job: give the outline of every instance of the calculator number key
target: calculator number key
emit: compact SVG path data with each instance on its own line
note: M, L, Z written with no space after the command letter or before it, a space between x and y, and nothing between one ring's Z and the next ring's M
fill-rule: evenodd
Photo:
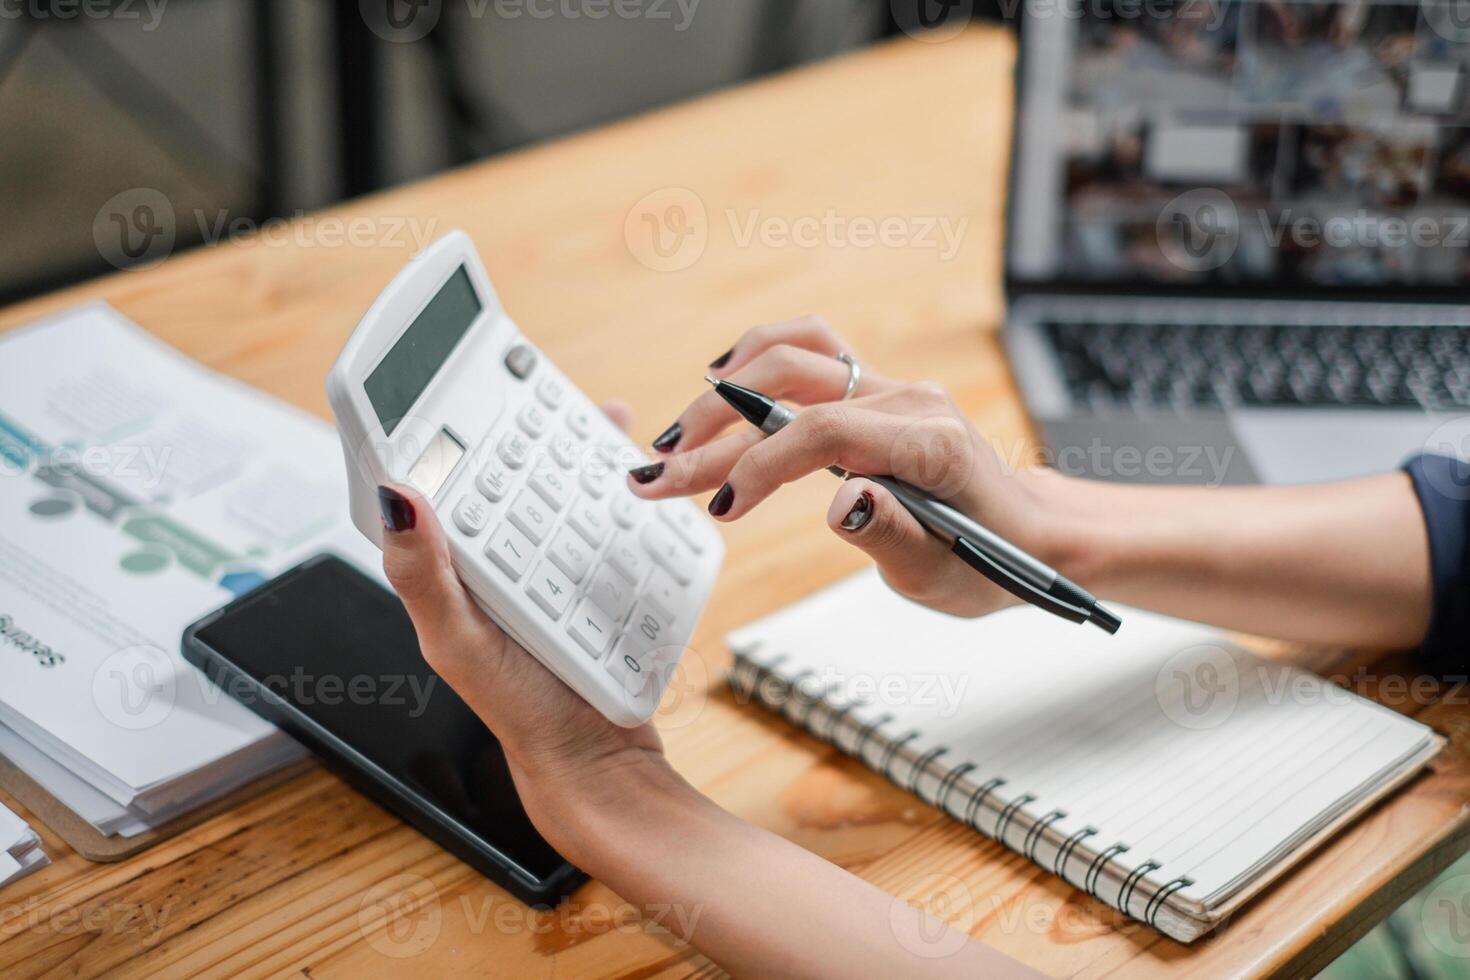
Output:
M653 673L651 656L648 650L641 645L632 641L627 636L620 640L606 664L607 671L628 694L639 697L652 694L649 688Z
M574 582L579 583L586 575L593 559L593 550L580 535L569 528L563 528L556 533L548 550L548 556L553 563Z
M621 535L613 542L606 555L608 565L633 584L640 582L649 564L647 557L634 546L631 536Z
M535 551L535 545L511 524L503 522L491 537L484 553L511 579L519 580L524 574L529 566Z
M681 585L687 585L692 581L695 569L694 561L685 548L668 529L657 524L649 524L642 529L640 540L645 550Z
M637 654L639 661L646 667L660 647L669 645L671 621L645 600L639 602L623 633L623 641L619 647L620 652Z
M632 585L605 565L595 573L587 595L614 623L621 622L631 608L635 598Z
M594 548L599 548L607 537L609 520L605 513L592 501L584 497L573 505L568 517L568 523Z
M526 591L541 608L554 620L559 620L570 604L575 588L573 583L549 561L542 561L527 582Z
M546 538L552 528L553 513L543 500L533 491L528 489L520 492L512 504L507 517L531 542L538 544Z
M567 625L567 631L588 653L595 657L601 657L608 647L613 633L616 627L591 599L583 598Z
M625 529L631 529L636 524L639 506L639 501L626 491L616 491L610 501L609 506L613 519L618 526Z
M609 487L609 472L599 467L584 469L579 480L583 489L591 496L599 499L605 495Z
M559 512L565 505L571 493L566 477L549 464L543 462L531 474L528 484L554 512Z

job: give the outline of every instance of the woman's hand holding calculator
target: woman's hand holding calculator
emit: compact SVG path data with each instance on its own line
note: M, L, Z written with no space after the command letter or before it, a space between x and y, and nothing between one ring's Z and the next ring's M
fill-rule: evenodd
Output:
M528 814L556 848L576 863L577 842L557 837L568 825L554 817L570 789L580 795L591 788L601 792L637 781L606 781L609 773L625 774L649 761L662 761L662 742L651 724L629 729L614 724L512 641L469 596L451 564L445 532L432 508L410 487L380 489L383 511L385 572L412 617L426 660L484 721L501 741ZM627 408L609 405L605 410L620 425L627 421Z
M415 490L382 487L384 569L413 620L425 659L499 737L524 807L540 832L561 854L736 975L769 973L777 963L787 976L839 976L866 975L1031 977L1034 973L967 937L954 936L955 953L942 959L915 958L898 938L911 933L933 941L950 927L792 843L729 814L689 785L669 766L653 725L625 729L611 722L507 636L475 603L452 567L446 533L434 511ZM609 408L609 414L625 424L626 412Z

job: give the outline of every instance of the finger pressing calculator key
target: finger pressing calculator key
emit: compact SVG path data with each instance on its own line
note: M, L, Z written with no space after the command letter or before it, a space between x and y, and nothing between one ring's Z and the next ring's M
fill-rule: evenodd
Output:
M682 501L657 504L630 495L619 482L627 463L645 457L506 316L468 238L456 232L437 242L400 274L366 314L333 368L327 387L347 458L354 523L381 545L376 487L405 483L425 496L444 525L455 569L469 591L525 649L611 720L628 727L649 718L709 595L723 557L723 543L711 519Z

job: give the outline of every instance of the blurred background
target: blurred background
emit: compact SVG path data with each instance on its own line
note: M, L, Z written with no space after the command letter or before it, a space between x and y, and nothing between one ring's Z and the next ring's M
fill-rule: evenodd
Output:
M260 221L293 215L859 47L944 19L999 18L1004 0L583 0L570 15L562 0L0 0L0 303L8 303L114 270L98 249L92 226L110 198L138 187L155 188L182 213L203 212ZM1333 978L1470 976L1470 968L1425 944L1421 895L1384 923L1326 973ZM190 222L179 223L177 249L198 245L207 235ZM1441 879L1470 874L1464 860Z
M0 302L8 302L110 270L93 243L91 223L110 196L140 185L158 189L179 209L263 220L324 206L482 157L564 134L867 44L925 16L920 0L641 0L579 6L580 16L566 16L561 0L0 0L0 239ZM185 221L179 229L179 249L202 237ZM971 10L970 0L926 0L930 6Z

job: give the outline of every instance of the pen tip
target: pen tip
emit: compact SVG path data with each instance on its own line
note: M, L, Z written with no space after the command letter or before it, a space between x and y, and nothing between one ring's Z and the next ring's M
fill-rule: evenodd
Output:
M713 386L717 387L719 383L718 380L713 378L709 376L705 376L704 379Z

